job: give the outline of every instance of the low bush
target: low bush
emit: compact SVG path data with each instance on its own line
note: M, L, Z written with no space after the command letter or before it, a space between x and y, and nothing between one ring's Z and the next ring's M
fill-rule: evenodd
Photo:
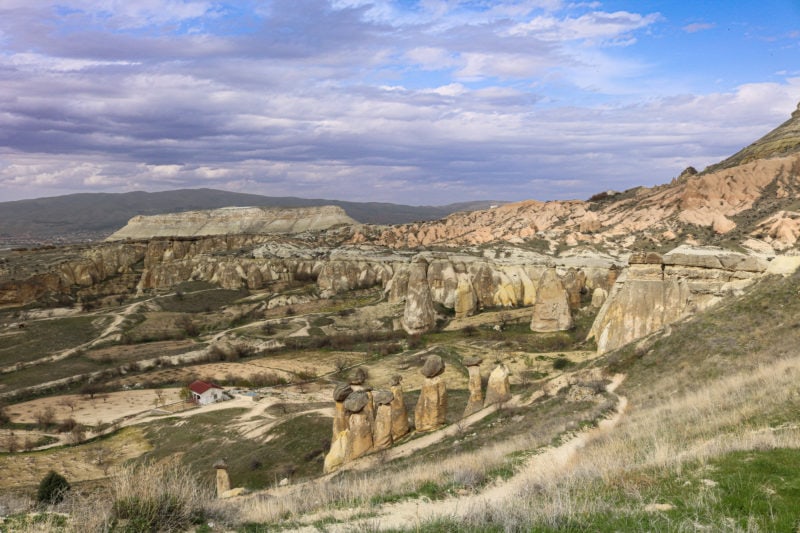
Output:
M70 484L63 476L52 470L50 470L40 482L37 491L37 501L42 504L56 504L61 502L64 498L65 493L70 490Z

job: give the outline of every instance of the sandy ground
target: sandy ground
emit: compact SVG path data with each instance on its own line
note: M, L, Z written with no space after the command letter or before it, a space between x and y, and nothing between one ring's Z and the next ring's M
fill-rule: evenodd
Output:
M12 422L19 423L37 423L37 414L48 408L53 410L55 420L59 421L72 417L81 424L94 426L100 423L110 423L115 420L153 409L157 398L157 391L162 394L160 403L172 403L180 400L179 394L180 388L133 390L99 394L92 399L87 396L74 394L41 398L9 406L7 410Z

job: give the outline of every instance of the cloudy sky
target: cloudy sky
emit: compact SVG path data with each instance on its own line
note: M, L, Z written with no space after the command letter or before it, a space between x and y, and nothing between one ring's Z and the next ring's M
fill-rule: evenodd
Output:
M435 205L475 199L499 200L585 198L598 191L665 183L690 164L700 169L737 151L785 120L800 102L800 3L796 0L654 1L471 0L236 0L0 0L0 201L83 192L116 192L206 187L271 195Z

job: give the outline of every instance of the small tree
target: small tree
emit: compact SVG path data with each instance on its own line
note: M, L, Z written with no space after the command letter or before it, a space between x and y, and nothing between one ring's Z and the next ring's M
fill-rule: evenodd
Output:
M38 411L35 415L36 420L39 427L45 429L49 426L53 424L55 420L55 412L51 406L47 406L45 409Z
M189 402L190 401L192 397L191 392L188 387L182 387L179 392L179 398L185 402Z
M66 479L61 475L51 469L40 482L37 491L37 502L44 504L56 504L62 501L66 492L70 489L70 485Z
M19 447L18 439L16 435L12 430L6 437L5 442L5 446L8 452L11 453L18 451Z

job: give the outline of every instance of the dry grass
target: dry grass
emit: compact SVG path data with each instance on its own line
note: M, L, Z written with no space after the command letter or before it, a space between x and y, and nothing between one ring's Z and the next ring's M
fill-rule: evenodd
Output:
M614 432L602 435L583 450L567 465L555 463L525 474L525 487L520 494L510 495L506 504L498 508L475 509L466 520L466 524L495 523L512 530L536 525L555 528L582 517L604 513L640 512L647 502L642 500L632 509L620 509L609 495L609 490L622 490L635 502L643 484L677 475L690 463L695 467L732 451L783 448L800 448L800 425L789 422L800 407L796 386L800 368L800 357L795 357L716 381L699 390L646 409L632 411ZM713 492L707 492L691 503L700 515L713 502ZM649 473L645 478L636 479L645 471ZM683 529L683 525L677 524L676 530Z

